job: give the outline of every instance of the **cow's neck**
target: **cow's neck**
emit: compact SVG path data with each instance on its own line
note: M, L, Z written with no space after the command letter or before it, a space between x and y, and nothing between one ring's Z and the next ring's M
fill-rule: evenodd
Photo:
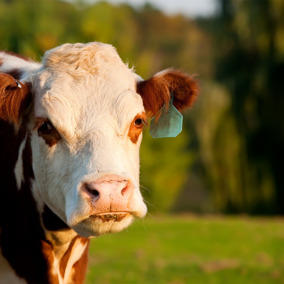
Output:
M15 134L14 128L6 122L0 120L0 195L0 282L15 283L56 283L60 284L71 283L83 283L85 273L87 266L87 248L89 241L79 236L62 221L45 205L39 205L39 196L36 196L35 192L36 183L31 164L31 158L30 139L28 134L23 127Z

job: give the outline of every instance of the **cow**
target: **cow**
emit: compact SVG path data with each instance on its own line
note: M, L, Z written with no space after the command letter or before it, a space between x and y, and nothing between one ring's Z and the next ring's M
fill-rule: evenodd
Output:
M163 106L169 106L170 94L174 94L173 104L179 111L192 106L199 92L198 83L195 78L177 70L169 69L160 72L145 81L123 62L113 46L98 42L86 43L65 44L46 52L40 64L10 53L0 52L0 283L51 283L56 284L83 283L87 268L88 248L90 239L109 233L119 232L129 226L135 217L142 218L146 215L147 209L139 189L139 150L144 126L150 118L156 115Z

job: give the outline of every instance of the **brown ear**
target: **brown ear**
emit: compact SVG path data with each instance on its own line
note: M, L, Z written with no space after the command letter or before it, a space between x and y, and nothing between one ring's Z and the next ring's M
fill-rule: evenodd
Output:
M170 99L170 93L173 93L174 97L173 105L180 111L188 107L191 107L196 100L199 93L199 87L198 82L193 76L189 76L181 71L176 70L168 69L157 74L153 77L147 80L138 82L137 85L137 91L141 96L143 100L144 106L148 117L151 117L157 114L160 109L165 105L168 107Z
M29 84L24 84L17 81L10 75L2 73L0 73L0 118L8 121L12 123L19 124L19 120L25 109L30 102L31 96L29 88Z

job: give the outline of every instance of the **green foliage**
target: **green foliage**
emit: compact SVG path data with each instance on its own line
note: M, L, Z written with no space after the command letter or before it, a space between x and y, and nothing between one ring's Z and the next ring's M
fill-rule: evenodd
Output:
M25 1L16 1L0 2L0 34L1 38L0 49L11 51L36 59L40 58L44 51L66 42L80 42L99 41L114 44L123 60L137 66L137 73L144 77L149 77L161 70L172 66L183 67L185 63L193 72L196 62L190 59L192 52L197 51L201 40L207 41L201 31L190 21L180 16L168 17L147 5L140 11L136 11L127 5L114 6L104 2L100 2L93 5L88 5L84 2L78 2L76 6L64 2L48 0L49 1L29 1L30 5ZM184 185L187 177L187 173L193 162L195 154L188 149L190 135L186 129L176 139L161 139L153 140L146 129L141 151L141 171L142 185L148 188L151 194L145 190L145 196L149 203L154 205L150 210L155 210L155 205L160 210L168 210L172 208L178 194ZM194 37L187 37L190 33Z
M230 212L271 213L283 214L284 186L282 171L284 155L283 147L284 143L284 129L282 121L284 106L284 90L281 75L284 71L283 42L279 37L284 28L283 16L284 12L284 1L250 1L220 0L221 12L215 19L201 20L200 22L208 32L212 32L215 36L213 44L216 67L215 81L226 87L230 97L231 104L226 114L220 123L215 135L216 144L212 146L217 151L219 159L216 159L216 168L221 167L217 172L217 180L212 180L212 186L216 193L223 191L222 195L223 209ZM226 158L217 150L226 151ZM233 162L228 161L230 156ZM217 181L223 179L222 183Z
M142 190L147 201L151 204L150 210L166 211L179 208L178 199L183 201L183 210L194 208L200 211L226 212L233 213L243 212L267 214L277 213L284 214L284 184L282 165L284 158L284 125L282 121L284 106L284 90L282 80L284 69L284 2L280 0L247 1L243 0L220 0L220 13L210 18L191 20L180 15L167 16L148 4L137 11L127 4L112 5L107 2L100 2L93 4L83 0L68 2L49 0L40 1L0 0L0 49L11 51L39 60L45 50L67 42L79 42L100 41L112 44L116 47L123 60L136 68L136 72L146 79L159 71L169 67L181 68L189 74L198 73L202 89L202 95L190 114L185 117L184 130L177 138L153 140L145 130L141 151L141 184L150 190ZM199 201L201 206L186 207L186 200L194 199L202 191L207 193ZM202 204L212 204L206 209L202 209ZM197 189L195 183L196 179L199 185Z
M89 270L86 283L105 283L126 284L130 283L141 284L147 283L152 284L176 283L183 284L188 283L241 284L252 284L256 283L275 284L284 283L283 263L284 265L283 245L284 231L283 220L240 218L204 218L164 216L156 216L155 220L147 218L143 221L137 222L126 231L115 235L109 235L94 239L91 243L89 259Z
M76 41L76 37L72 36L72 33L77 30L76 25L76 19L79 17L78 12L73 5L57 1L48 0L46 1L0 1L0 35L1 39L0 46L2 50L12 51L39 60L45 51L58 45L70 41Z
M144 132L143 142L141 148L140 160L141 168L141 177L140 175L141 190L146 200L150 200L149 206L150 212L154 207L158 211L165 211L170 210L173 205L173 201L175 201L180 190L185 183L187 175L187 170L192 164L195 158L195 154L191 151L188 151L187 147L190 140L186 128L182 133L175 138L154 139L149 135L148 130ZM150 189L147 192L146 189Z

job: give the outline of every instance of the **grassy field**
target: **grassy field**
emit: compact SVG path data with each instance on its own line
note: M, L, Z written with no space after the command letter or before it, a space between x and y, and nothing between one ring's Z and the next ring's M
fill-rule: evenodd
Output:
M153 218L148 217L144 220L137 221L128 230L115 235L108 235L92 240L90 249L89 268L86 284L101 284L108 283L119 284L135 283L156 284L181 284L185 283L200 284L232 284L236 283L241 284L284 283L284 219L216 217L157 216Z

